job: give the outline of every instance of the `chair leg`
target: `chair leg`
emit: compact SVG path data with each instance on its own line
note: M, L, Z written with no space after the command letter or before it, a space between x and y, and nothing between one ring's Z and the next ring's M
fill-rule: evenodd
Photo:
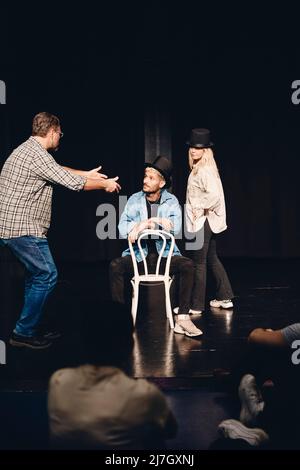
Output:
M170 291L171 285L173 281L173 278L172 278L168 281L164 281L165 285L166 304L166 315L168 319L169 317L169 309L167 307L167 302L170 303L170 310L172 313L172 308L170 298ZM167 288L168 290L168 297L169 299L167 301ZM173 317L173 312L172 314L172 319Z
M137 310L138 306L139 288L139 284L132 281L131 282L133 287L132 298L132 303L131 312L133 320L133 324L134 326L136 322Z
M166 314L169 320L170 326L171 329L175 328L174 327L173 313L172 312L170 297L170 290L171 282L167 281L165 283L164 281L165 290L165 294L166 310Z

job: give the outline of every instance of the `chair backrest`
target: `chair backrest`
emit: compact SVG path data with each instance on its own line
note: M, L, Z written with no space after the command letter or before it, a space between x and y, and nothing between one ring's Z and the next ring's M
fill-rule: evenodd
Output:
M149 235L153 235L162 239L162 247L158 255L155 274L158 276L162 257L166 247L167 241L167 237L171 241L170 245L170 249L168 254L166 263L165 268L164 276L169 276L169 271L171 259L174 250L175 242L174 236L170 233L166 231L162 230L144 230L139 236L137 241L137 245L143 262L145 275L148 275L148 267L145 255L143 249L141 245L141 240ZM139 273L136 259L132 244L128 239L128 241L131 255L134 269L134 276L138 278Z

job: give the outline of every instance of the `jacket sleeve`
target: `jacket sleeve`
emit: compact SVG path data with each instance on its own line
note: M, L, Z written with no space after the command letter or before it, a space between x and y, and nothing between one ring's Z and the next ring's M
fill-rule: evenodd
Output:
M200 173L199 178L199 184L202 192L201 197L199 201L198 208L204 210L212 210L219 204L220 198L220 192L218 183L217 176L211 174L205 171Z
M170 232L174 235L179 234L181 229L182 223L182 211L178 201L177 198L174 197L173 201L172 199L172 204L170 204L170 208L168 210L168 214L167 218L171 220L173 227L171 231Z
M136 223L140 222L140 217L139 217L136 205L131 197L127 202L127 203L121 216L120 219L118 226L119 231L121 238L127 239L129 234L133 228Z

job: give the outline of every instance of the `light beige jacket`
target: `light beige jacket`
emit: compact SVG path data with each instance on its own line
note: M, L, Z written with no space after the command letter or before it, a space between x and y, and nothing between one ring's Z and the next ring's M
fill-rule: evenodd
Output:
M219 233L227 229L226 220L226 211L224 195L221 179L216 173L214 169L209 167L200 167L196 170L192 170L188 179L185 214L186 218L186 227L189 232L198 232L203 226L207 218L207 220L213 233Z

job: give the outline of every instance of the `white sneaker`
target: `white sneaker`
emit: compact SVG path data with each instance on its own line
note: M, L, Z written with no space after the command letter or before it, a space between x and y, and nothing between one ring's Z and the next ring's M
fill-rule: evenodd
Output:
M269 437L267 433L262 429L258 428L248 428L238 421L233 419L229 419L224 421L219 424L218 428L220 432L225 438L236 439L241 439L245 441L252 446L258 446L268 441Z
M183 334L190 337L199 336L203 334L203 333L200 329L196 327L192 321L190 319L189 315L182 314L178 314L176 319L175 322L174 332L176 333Z
M263 411L265 404L262 397L261 393L257 386L256 381L254 376L250 374L245 374L241 380L238 391L241 404L240 421L244 424L248 426L252 426L257 424L257 419L259 414Z
M197 310L191 309L189 310L189 314L194 315L202 315L202 311L201 310Z
M194 315L201 315L202 313L203 312L199 310L195 310L191 309L189 310L189 314ZM173 310L174 313L177 314L178 314L179 308L180 307L175 307Z
M233 306L233 302L229 299L221 300L217 300L215 299L210 301L210 306L216 308L232 308Z

